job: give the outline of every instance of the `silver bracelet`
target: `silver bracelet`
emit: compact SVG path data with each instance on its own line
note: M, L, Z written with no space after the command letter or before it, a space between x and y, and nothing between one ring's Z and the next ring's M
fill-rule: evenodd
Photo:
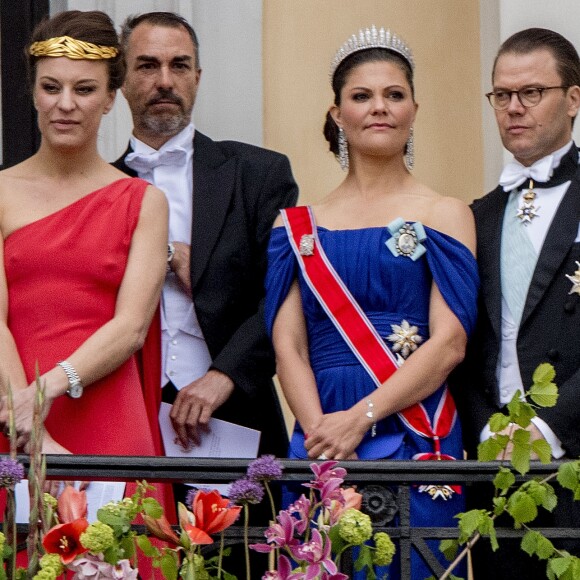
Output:
M67 361L61 361L56 364L61 367L65 373L67 377L69 383L69 387L65 393L72 398L80 398L83 393L83 385L81 380L78 374L72 365Z
M368 408L366 415L369 419L373 420L374 419L374 415L373 408L374 410L374 405L371 399L369 397L366 401ZM376 435L376 429L377 425L374 421L371 428L371 437L375 437Z

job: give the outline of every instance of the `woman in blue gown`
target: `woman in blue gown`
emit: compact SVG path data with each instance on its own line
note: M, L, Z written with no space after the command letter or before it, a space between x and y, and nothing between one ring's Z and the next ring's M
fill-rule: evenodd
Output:
M475 321L478 278L475 260L475 236L472 214L465 202L438 194L412 176L412 129L417 110L413 82L414 64L410 49L395 35L373 27L348 40L338 51L331 68L334 102L328 113L324 133L347 175L341 184L310 209L314 222L314 243L321 247L337 274L398 361L398 369L378 388L317 299L299 266L281 218L276 223L271 235L267 281L266 321L276 350L278 376L286 399L297 421L288 456L295 458L327 459L396 459L462 457L460 426L454 411L445 434L438 442L400 417L399 412L421 402L434 426L441 415L448 375L463 358L467 339ZM456 525L453 516L463 509L463 497L448 486L423 486L413 489L411 524L417 526ZM417 555L413 555L413 578L425 578L431 574ZM393 565L388 578L397 576ZM437 542L429 542L437 553Z

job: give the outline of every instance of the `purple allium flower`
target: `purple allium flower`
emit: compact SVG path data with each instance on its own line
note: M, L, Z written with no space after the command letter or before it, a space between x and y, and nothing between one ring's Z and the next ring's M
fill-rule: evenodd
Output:
M249 463L247 471L247 479L254 481L269 481L281 478L283 468L281 463L272 455L264 455L259 458Z
M252 504L256 504L262 501L264 494L264 489L260 483L246 479L239 479L232 484L229 491L229 497L231 502L237 505Z
M24 467L16 460L8 457L0 460L0 488L8 488L14 486L21 481L24 476Z

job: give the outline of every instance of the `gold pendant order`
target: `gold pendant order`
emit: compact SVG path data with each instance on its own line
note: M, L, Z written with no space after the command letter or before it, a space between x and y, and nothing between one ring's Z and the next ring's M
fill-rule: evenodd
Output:
M537 211L541 208L535 206L534 202L537 196L536 192L533 189L533 180L530 180L529 187L527 191L523 195L521 204L517 211L516 217L520 219L520 222L526 225L532 222L533 219L539 215Z

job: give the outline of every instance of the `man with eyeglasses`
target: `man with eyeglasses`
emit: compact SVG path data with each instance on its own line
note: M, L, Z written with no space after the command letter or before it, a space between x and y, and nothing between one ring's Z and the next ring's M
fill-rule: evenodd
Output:
M493 108L503 145L515 157L502 171L498 187L472 205L476 221L481 288L478 324L465 361L456 376L455 387L462 417L466 449L470 458L476 458L477 444L491 435L486 423L494 413L500 412L516 393L524 393L532 384L532 374L540 363L548 362L555 366L559 397L555 407L539 409L527 430L532 448L538 450L547 442L553 458L577 458L580 454L580 261L580 172L578 168L578 150L572 139L572 127L580 106L580 61L574 46L558 33L546 29L532 28L514 34L501 45L492 72L493 90L486 95ZM498 553L475 554L477 578L546 578L546 567L535 557L531 558L522 552L518 540L501 544ZM580 519L580 502L574 502L569 490L560 490L558 507L552 515L543 509L541 525L576 528ZM478 490L473 494L474 507L491 508L491 501ZM578 554L578 540L558 545ZM510 425L506 433L518 428Z

